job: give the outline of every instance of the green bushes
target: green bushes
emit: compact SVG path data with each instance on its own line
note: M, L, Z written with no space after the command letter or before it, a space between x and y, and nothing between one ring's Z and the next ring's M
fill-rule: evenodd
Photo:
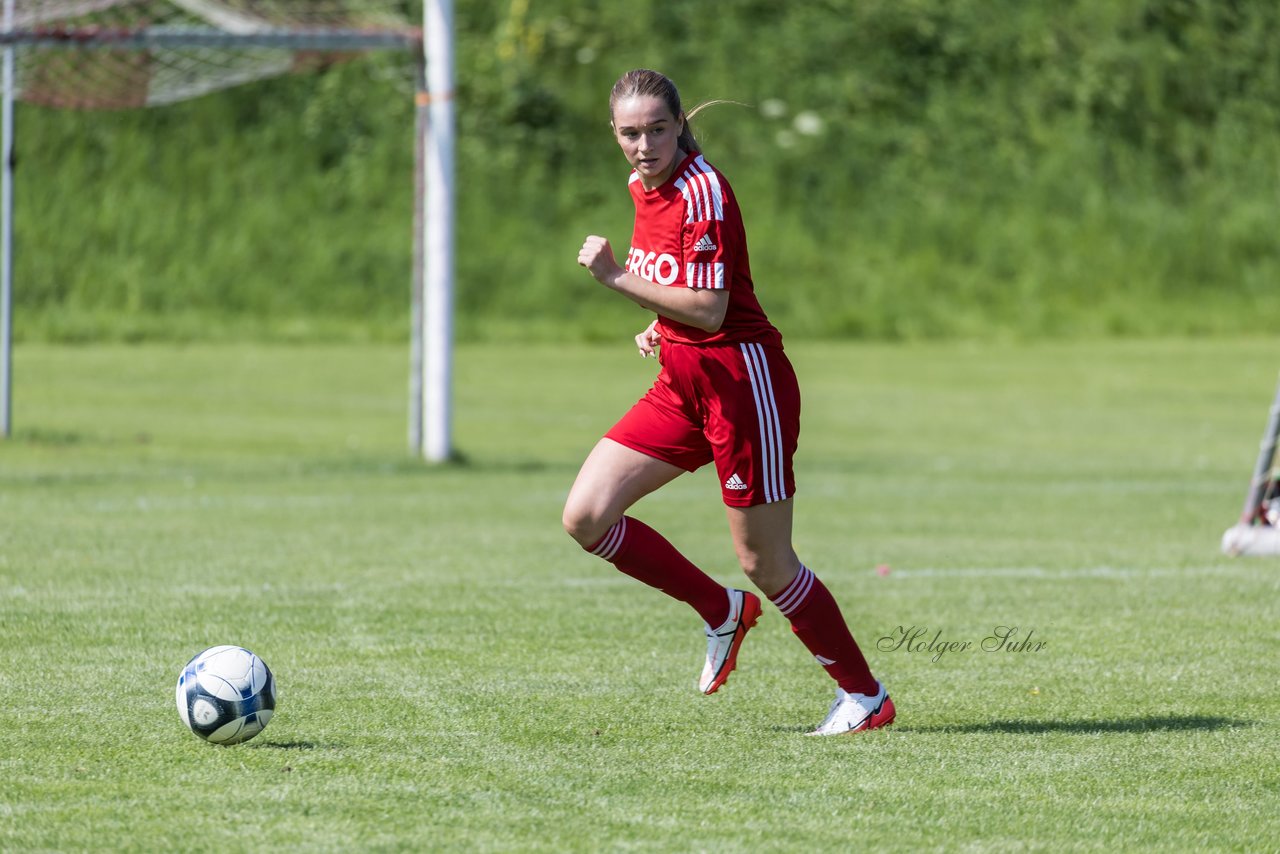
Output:
M884 338L1261 333L1280 326L1280 231L1273 226L1280 184L1280 16L1272 3L1164 0L1030 4L1016 0L870 0L780 4L746 0L611 3L515 2L455 3L458 59L458 307L462 335L617 336L642 322L642 314L600 290L572 263L583 234L604 233L623 251L631 228L625 164L607 134L607 91L620 72L640 65L664 69L680 84L687 106L718 97L744 103L711 108L694 123L709 157L729 176L743 204L761 299L787 334ZM404 70L384 56L309 77L273 81L163 110L111 115L21 110L17 335L28 337L403 337L407 332L412 200L412 108Z

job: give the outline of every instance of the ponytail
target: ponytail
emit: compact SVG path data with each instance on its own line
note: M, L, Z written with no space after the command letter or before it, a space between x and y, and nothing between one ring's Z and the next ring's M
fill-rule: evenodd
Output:
M701 147L693 135L690 125L692 118L708 107L724 104L734 104L740 106L746 106L740 102L726 99L716 99L700 103L684 116L684 128L678 140L681 147L687 152L694 152L701 153Z

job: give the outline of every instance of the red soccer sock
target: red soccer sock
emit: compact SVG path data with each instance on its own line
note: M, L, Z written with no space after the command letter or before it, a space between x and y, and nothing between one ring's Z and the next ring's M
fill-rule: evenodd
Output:
M729 616L729 603L726 589L689 561L663 537L647 525L633 518L624 516L601 539L586 550L612 563L618 570L691 606L713 628L718 628Z
M783 590L770 599L791 622L793 631L842 689L851 693L859 693L873 696L878 693L878 686L860 649L850 632L835 600L823 583L803 564L796 578Z

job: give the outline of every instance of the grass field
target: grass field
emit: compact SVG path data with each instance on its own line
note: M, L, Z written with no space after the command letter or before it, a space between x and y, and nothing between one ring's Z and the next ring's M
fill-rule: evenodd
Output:
M1280 363L1275 341L1170 341L1019 346L795 344L805 401L797 506L797 549L835 594L900 712L894 728L842 739L802 737L826 712L832 686L769 606L726 689L707 699L693 690L704 643L696 616L578 550L559 528L560 505L583 454L653 375L620 338L618 346L473 347L458 352L456 434L465 463L428 469L405 454L407 355L401 347L19 347L15 363L15 436L0 452L0 850L433 850L484 851L1277 850L1280 838L1280 560L1222 558L1217 539L1237 515ZM187 734L173 705L173 681L191 654L219 642L249 646L275 670L282 696L276 719L254 742L224 750ZM635 508L717 578L739 584L712 475L700 471ZM880 641L915 627L972 648L940 655ZM1002 625L1044 646L1016 653L979 648Z

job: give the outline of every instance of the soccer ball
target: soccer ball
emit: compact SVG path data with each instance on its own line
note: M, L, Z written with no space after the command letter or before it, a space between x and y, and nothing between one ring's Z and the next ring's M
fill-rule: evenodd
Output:
M176 703L183 722L200 738L215 744L232 745L251 739L264 729L272 717L276 702L275 680L264 661L248 650L237 646L223 645L204 650L189 661L180 673L176 689Z

